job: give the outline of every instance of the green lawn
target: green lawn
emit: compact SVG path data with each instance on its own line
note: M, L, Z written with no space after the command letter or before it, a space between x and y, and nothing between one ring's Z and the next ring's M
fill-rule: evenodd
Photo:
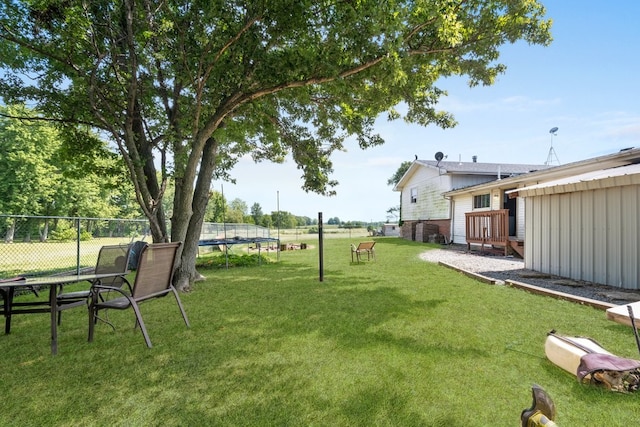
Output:
M530 385L537 383L547 390L557 405L559 426L625 426L637 424L640 414L638 395L622 395L579 384L575 378L547 361L544 355L545 334L553 328L564 334L591 336L619 356L639 358L631 329L606 320L603 311L503 287L483 284L454 271L419 260L419 254L430 246L393 238L377 238L377 261L352 265L348 244L359 241L339 238L324 240L324 282L319 282L318 244L308 239L312 249L282 252L280 263L251 267L202 271L208 278L182 297L192 328L187 330L171 297L141 306L154 347L148 350L130 312L110 312L109 319L117 326L115 331L105 324L98 324L94 343L86 343L87 315L81 308L65 312L59 335L59 356L50 356L48 315L16 315L10 335L0 336L2 356L0 425L75 425L369 426L518 426L520 412L531 404Z

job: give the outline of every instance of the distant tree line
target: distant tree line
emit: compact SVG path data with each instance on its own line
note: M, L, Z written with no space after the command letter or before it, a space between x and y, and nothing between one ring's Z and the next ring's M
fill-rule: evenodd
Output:
M58 129L46 121L36 120L19 120L11 117L24 116L33 116L37 113L24 106L0 106L0 200L0 214L15 215L130 219L144 217L134 196L135 192L119 154L104 142L97 143L98 137L86 145L86 150L71 149L68 139L74 135L61 134ZM205 217L206 222L249 223L271 228L290 228L317 225L317 220L304 216L298 216L286 211L264 213L260 204L254 203L249 210L247 203L237 198L227 202L221 193L211 190ZM171 218L175 190L174 182L170 181L162 201L164 209ZM332 218L335 223L340 224L339 218ZM47 238L46 234L41 236L41 241Z

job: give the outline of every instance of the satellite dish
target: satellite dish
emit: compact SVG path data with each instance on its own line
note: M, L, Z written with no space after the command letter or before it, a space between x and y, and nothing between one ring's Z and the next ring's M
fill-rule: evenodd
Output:
M444 158L444 154L442 152L438 152L435 154L435 158L438 162L440 161Z
M549 133L550 133L555 135L558 130L558 127L554 127L550 129Z

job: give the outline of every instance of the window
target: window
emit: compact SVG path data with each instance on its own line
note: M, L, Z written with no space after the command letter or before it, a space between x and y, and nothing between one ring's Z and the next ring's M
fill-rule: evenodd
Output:
M418 193L417 188L411 188L410 193L410 199L411 203L416 203L417 201L417 195Z
M474 209L485 208L489 208L490 206L490 194L483 194L481 195L477 195L473 197L473 207Z

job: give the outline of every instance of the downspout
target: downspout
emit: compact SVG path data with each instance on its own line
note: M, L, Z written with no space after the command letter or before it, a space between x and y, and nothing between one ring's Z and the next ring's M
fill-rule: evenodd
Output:
M450 225L449 234L448 245L453 244L453 238L454 222L455 216L454 214L455 202L453 198L446 196L443 197L450 202Z

